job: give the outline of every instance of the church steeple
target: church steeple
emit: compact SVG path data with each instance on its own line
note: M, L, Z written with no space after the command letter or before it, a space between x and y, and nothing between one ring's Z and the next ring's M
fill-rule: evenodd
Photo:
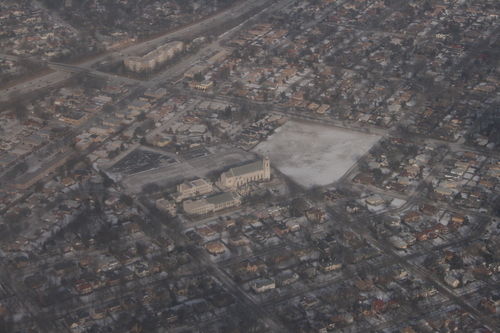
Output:
M264 179L265 180L270 180L271 177L270 172L270 162L268 156L265 156L263 160Z

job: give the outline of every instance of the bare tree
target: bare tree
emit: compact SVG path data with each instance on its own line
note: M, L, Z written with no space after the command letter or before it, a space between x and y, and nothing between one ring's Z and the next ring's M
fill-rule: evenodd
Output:
M148 183L143 186L142 188L142 192L145 194L152 194L157 192L160 190L160 186L156 183L155 183L151 182L153 183Z

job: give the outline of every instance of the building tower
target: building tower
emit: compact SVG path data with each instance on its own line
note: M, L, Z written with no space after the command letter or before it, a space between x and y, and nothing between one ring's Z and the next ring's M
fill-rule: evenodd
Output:
M263 169L264 173L263 178L264 181L269 181L271 178L270 166L270 162L268 156L264 156L266 157L263 160Z

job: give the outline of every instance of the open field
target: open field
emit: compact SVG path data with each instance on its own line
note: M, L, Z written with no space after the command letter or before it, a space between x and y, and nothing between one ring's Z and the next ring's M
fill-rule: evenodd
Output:
M284 174L290 177L299 184L305 187L311 187L317 185L326 185L334 182L344 175L355 163L381 137L377 135L336 128L329 126L303 122L289 121L265 141L255 147L254 151L261 155L268 155L272 166L278 169Z

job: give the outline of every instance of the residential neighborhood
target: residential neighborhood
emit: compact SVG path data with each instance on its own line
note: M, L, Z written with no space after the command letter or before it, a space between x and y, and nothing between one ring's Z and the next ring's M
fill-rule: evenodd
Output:
M298 332L379 332L383 333L440 332L500 332L500 137L498 133L500 37L500 4L492 0L249 0L243 1L7 0L0 3L0 69L0 332Z

